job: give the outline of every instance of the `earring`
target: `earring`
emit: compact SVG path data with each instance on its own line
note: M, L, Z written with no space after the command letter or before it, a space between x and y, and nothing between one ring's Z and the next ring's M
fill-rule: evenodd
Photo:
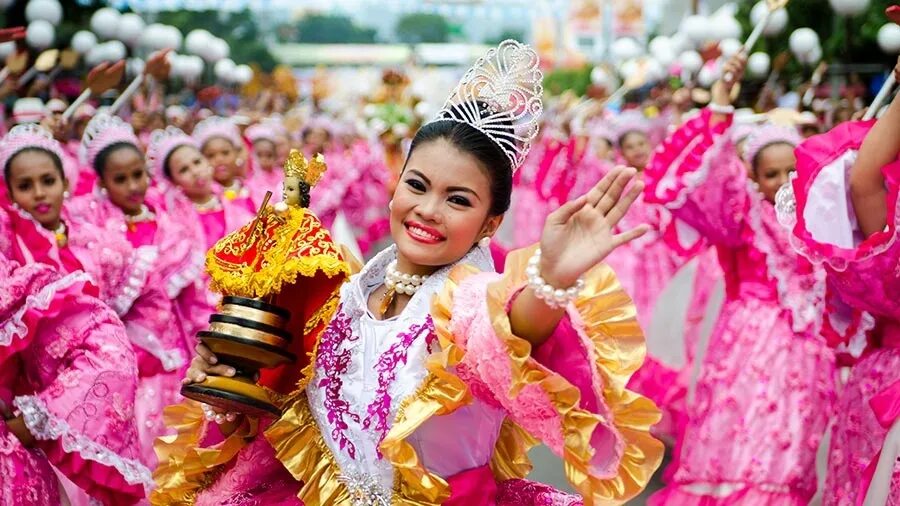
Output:
M479 246L483 247L484 248L489 248L491 241L491 236L485 236L478 241Z
M237 159L236 162L237 166L240 167L244 165L244 160L242 159Z
M67 189L66 191L64 191L63 196L66 200L67 199L70 197L70 193Z
M101 187L100 192L104 197L108 197L108 192L106 188L102 188Z
M389 210L392 210L393 208L393 200L390 200L388 206Z

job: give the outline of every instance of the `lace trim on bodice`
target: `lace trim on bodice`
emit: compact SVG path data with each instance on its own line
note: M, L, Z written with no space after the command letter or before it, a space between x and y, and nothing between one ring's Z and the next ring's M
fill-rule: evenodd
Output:
M374 257L362 271L341 288L341 306L320 340L313 379L307 388L312 413L339 467L349 489L378 490L378 497L390 497L394 473L391 463L383 458L379 446L388 432L403 400L415 393L427 376L425 361L435 340L434 327L430 314L431 300L442 287L453 265L445 267L431 275L411 299L401 314L391 319L379 321L368 315L367 300L372 290L382 284L387 266L397 255L394 246ZM494 270L490 253L477 246L460 261L485 270ZM382 337L382 342L366 342L362 337L375 332ZM360 481L361 476L373 478L373 483Z

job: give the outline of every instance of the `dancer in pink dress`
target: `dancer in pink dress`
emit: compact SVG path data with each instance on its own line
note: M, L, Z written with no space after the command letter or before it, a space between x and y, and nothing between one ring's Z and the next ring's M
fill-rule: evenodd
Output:
M193 131L192 135L196 140L203 155L213 169L213 179L221 189L221 195L224 199L244 207L250 212L255 213L256 209L250 190L246 187L243 177L243 166L250 161L244 159L243 141L238 128L231 120L217 116L213 116L197 123Z
M135 358L121 322L112 310L96 298L97 291L84 272L64 274L45 263L31 263L24 267L0 254L0 276L4 281L3 295L0 299L0 467L0 502L6 506L44 506L64 503L64 494L54 468L101 504L112 506L136 504L152 486L150 471L139 460L139 442L133 415L136 376Z
M29 126L11 130L3 140L4 144L0 157L7 168L4 178L9 186L11 205L4 205L0 214L0 235L4 236L2 254L23 264L36 262L48 264L68 273L83 271L88 274L99 289L99 297L117 313L124 323L138 360L138 370L142 378L152 378L160 374L178 375L190 356L179 326L171 317L172 305L156 266L159 252L155 245L133 246L121 231L103 228L62 209L66 180L58 176L52 183L59 145L38 127ZM150 467L156 463L152 448L153 439L162 433L163 425L158 413L139 404L139 429L144 445L144 463ZM143 170L143 163L138 157L137 166Z
M284 162L279 162L280 156L278 150L276 129L267 122L262 122L246 128L245 135L252 145L252 156L256 170L246 183L253 202L262 203L267 191L271 191L273 195L273 203L279 201L281 197L281 183L283 176L280 169Z
M283 414L276 421L239 419L217 426L186 404L169 411L180 428L179 436L162 439L154 503L322 505L385 504L441 504L453 506L618 504L640 493L662 458L662 445L647 433L659 414L648 400L625 389L626 378L639 364L644 353L633 308L608 267L599 263L609 251L646 231L642 227L615 235L614 224L640 192L641 185L625 190L636 171L617 168L580 199L567 203L549 218L539 248L511 254L504 276L491 271L493 262L481 240L494 234L509 204L513 172L520 166L537 131L542 77L534 51L508 40L485 56L461 83L437 117L418 131L391 206L391 234L396 244L381 252L339 290L340 305L317 341L308 375L285 401ZM523 479L533 438L541 440L566 461L566 475L584 500ZM202 381L207 374L230 374L203 346L185 381ZM498 84L475 89L496 91L482 97L468 88L486 81ZM513 132L521 132L522 142L510 141Z
M190 318L181 314L184 307L194 311L208 304L208 294L203 281L205 249L191 237L191 228L159 207L147 203L146 196L149 185L147 165L131 126L116 117L100 114L89 123L80 149L83 161L97 172L99 185L92 194L72 199L66 206L68 217L77 222L87 222L104 229L110 234L124 237L138 250L152 251L155 255L152 277L147 281L156 285L155 295L170 299L174 314L162 318L175 324L165 339L171 349L153 351L153 355L140 357L139 371L142 377L138 391L137 416L147 463L154 464L153 440L163 434L162 408L180 401L179 382L194 346L195 321L201 317Z
M208 249L224 236L240 227L256 213L242 202L221 197L213 191L213 170L200 150L199 143L176 127L153 131L147 151L147 160L155 186L149 193L148 202L159 206L173 216L178 216L181 222L192 227L191 237Z
M344 149L347 162L344 166L349 170L355 169L357 173L355 181L350 184L341 208L357 236L357 242L363 254L368 254L374 245L389 235L388 204L390 197L391 174L386 164L384 150L380 143L374 142L361 138L351 138L351 143Z
M667 139L645 173L645 200L665 205L674 215L691 225L716 249L725 275L726 299L710 339L697 383L694 403L690 404L678 465L671 484L651 498L651 505L806 505L816 491L815 455L833 409L835 393L835 358L819 334L824 294L824 274L791 249L788 236L777 222L773 202L777 190L794 168L793 146L799 141L796 131L767 126L749 145L747 155L753 167L753 182L747 180L745 166L738 158L729 133L732 117L730 85L720 81L714 86L714 105L686 123ZM746 59L740 54L728 62L724 73L741 77Z
M838 506L861 504L888 430L895 425L900 414L900 271L897 267L900 258L898 188L900 184L900 147L896 134L900 126L900 99L895 98L887 112L878 122L852 122L841 124L829 133L810 138L798 150L798 177L779 194L779 216L784 224L792 228L797 249L809 259L825 266L837 300L828 305L828 328L834 345L859 357L840 396L832 434L823 504ZM900 504L900 466L888 466L878 504ZM900 77L900 64L894 71Z
M650 329L657 300L676 273L693 256L697 234L691 234L691 228L678 222L665 207L647 201L645 195L636 201L620 224L623 230L644 223L651 226L648 233L610 255L607 261L617 274L625 289L633 299L638 311L638 320L645 332ZM682 390L678 388L679 370L656 359L651 350L642 368L636 372L628 386L653 400L664 412L664 421L653 429L658 433L674 439L676 431L676 417L667 406L680 397ZM635 167L642 173L650 162L653 152L650 136L652 124L642 113L632 110L623 112L612 120L618 155L626 165ZM686 244L675 248L669 234L679 241L679 233L683 236L694 236L683 240Z

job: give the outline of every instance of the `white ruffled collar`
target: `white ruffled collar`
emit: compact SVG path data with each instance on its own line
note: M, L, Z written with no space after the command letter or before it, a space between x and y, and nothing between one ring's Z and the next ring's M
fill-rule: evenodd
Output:
M431 274L418 290L412 297L404 310L399 315L383 321L406 321L419 318L430 311L430 305L434 295L440 290L452 270L456 265L463 264L471 265L484 272L495 272L493 261L489 249L479 246L474 246L465 256L455 263L445 266ZM368 314L367 305L368 295L376 288L383 284L388 264L396 258L397 254L396 245L391 245L367 262L361 271L350 279L346 286L348 298L344 302L355 310L364 314Z

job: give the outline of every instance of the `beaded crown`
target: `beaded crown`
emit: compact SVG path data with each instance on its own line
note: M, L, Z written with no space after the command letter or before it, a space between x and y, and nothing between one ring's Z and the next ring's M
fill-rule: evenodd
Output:
M767 124L756 129L750 135L747 141L744 153L746 161L752 163L761 150L770 145L778 143L785 143L795 147L803 141L796 128L772 124Z
M79 160L81 164L92 167L98 155L106 148L114 144L123 143L129 143L139 148L140 144L131 126L116 116L111 116L107 114L97 114L86 126L79 148Z
M55 140L50 132L37 124L29 123L15 126L0 140L0 169L4 169L12 158L22 150L30 148L38 148L43 149L52 153L58 157L60 161L65 160L62 148L58 141ZM4 176L0 172L0 180Z
M530 150L539 130L539 119L543 112L543 76L538 55L532 48L517 41L508 39L491 49L468 70L451 93L433 121L451 121L467 124L486 134L508 157L514 174L522 164Z
M165 180L165 169L164 165L168 157L176 148L187 145L200 149L197 141L176 127L170 125L164 129L158 129L152 132L150 138L147 148L146 159L147 165L150 170L151 176L160 181Z

